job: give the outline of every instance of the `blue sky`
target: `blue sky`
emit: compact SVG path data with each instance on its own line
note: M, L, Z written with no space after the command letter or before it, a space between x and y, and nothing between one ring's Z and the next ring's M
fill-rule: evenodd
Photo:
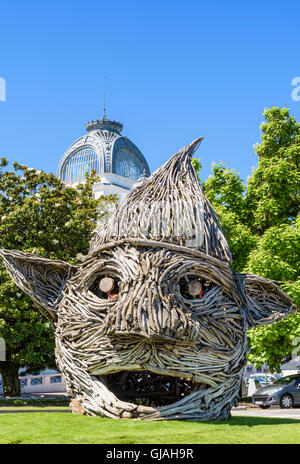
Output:
M201 135L204 140L197 154L203 164L202 179L210 174L211 163L222 161L240 173L244 181L257 161L252 146L260 140L260 126L264 109L273 105L290 108L291 114L300 120L300 103L292 100L292 79L300 74L299 46L300 42L299 20L300 14L300 1L227 1L169 0L151 1L53 0L49 2L16 0L2 3L0 9L0 76L6 80L7 101L0 103L0 155L38 169L55 172L60 158L69 145L85 133L85 122L102 116L104 75L107 79L107 115L124 123L124 133L142 150L153 172L181 147Z

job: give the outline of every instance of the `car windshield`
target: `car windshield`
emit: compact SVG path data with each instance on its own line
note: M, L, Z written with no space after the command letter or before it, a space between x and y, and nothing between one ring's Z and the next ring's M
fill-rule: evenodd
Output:
M277 380L272 384L274 385L288 385L298 378L300 377L297 375L292 375L290 376L284 377Z

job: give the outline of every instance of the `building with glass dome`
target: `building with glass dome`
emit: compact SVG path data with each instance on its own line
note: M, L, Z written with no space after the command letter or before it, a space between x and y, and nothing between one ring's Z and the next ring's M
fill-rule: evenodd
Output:
M100 177L100 182L94 185L94 190L95 196L97 199L100 195L117 194L121 200L128 194L132 187L140 178L149 176L150 172L148 164L143 155L136 145L129 139L125 136L121 134L123 126L120 122L108 119L104 113L102 119L88 122L86 126L87 133L70 146L61 159L58 168L57 175L62 181L68 185L75 185L85 180L85 172L90 173L93 169Z

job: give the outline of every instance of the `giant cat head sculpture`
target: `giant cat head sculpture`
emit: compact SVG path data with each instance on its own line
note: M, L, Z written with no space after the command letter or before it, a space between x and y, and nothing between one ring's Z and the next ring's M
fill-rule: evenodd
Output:
M32 254L7 250L0 250L5 266L18 286L31 297L51 320L55 327L57 363L65 377L74 412L115 418L217 420L230 418L230 410L238 396L247 349L246 328L252 326L276 322L295 309L291 300L274 282L261 277L232 272L230 250L217 217L201 188L192 165L192 156L201 139L197 139L174 156L148 179L134 188L108 223L92 240L89 254L76 266L60 261L46 259Z

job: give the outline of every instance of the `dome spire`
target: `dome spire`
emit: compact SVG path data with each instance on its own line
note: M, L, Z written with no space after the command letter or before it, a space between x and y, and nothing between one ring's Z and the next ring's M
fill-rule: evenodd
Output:
M105 119L106 117L106 77L104 77L104 83L103 100L103 114L102 119Z
M95 130L105 130L119 134L122 130L123 128L123 124L117 121L109 119L106 114L106 77L104 77L103 100L103 114L101 119L93 120L86 123L86 130L89 132Z

